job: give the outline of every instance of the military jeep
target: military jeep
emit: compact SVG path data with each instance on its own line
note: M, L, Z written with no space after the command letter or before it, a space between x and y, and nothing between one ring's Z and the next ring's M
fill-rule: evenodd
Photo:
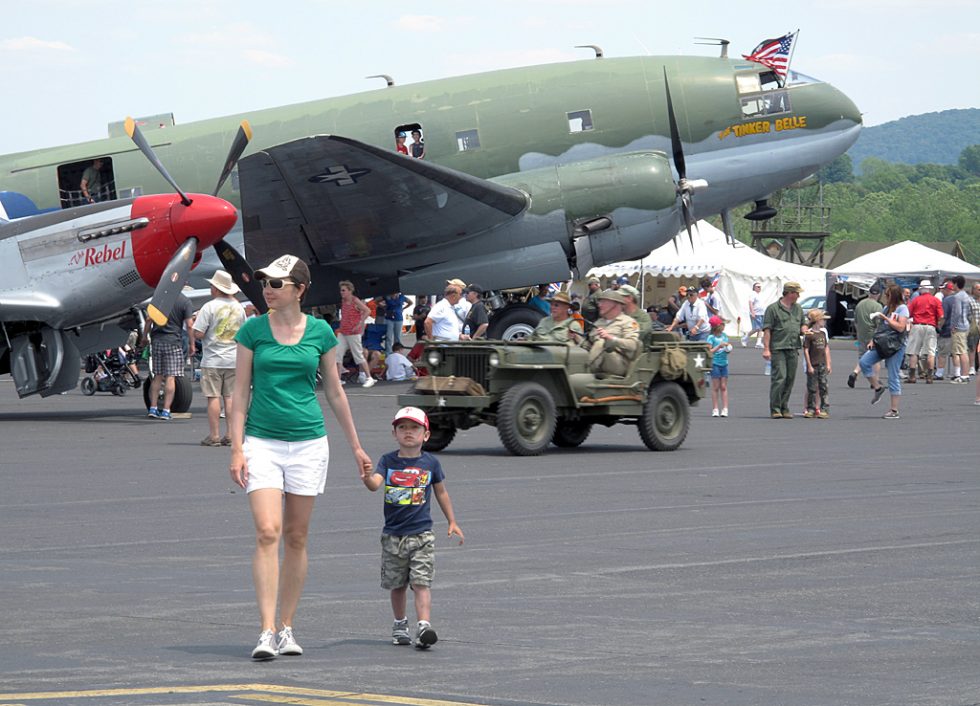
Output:
M642 337L642 346L623 377L589 373L587 350L561 343L524 341L436 342L426 345L421 361L431 374L418 380L410 392L397 396L399 405L420 407L429 415L431 436L424 448L434 452L448 447L458 430L484 424L496 426L502 443L513 455L539 455L551 442L560 447L578 447L588 438L593 425L636 424L643 443L651 450L676 450L689 432L690 407L706 393L705 373L710 370L711 360L707 344L683 341L671 332L647 332Z

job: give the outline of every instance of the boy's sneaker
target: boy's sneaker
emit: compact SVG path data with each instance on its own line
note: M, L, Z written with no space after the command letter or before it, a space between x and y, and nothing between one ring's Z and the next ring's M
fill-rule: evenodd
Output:
M161 420L170 421L172 418L171 411L164 409L157 412L156 418Z
M967 384L969 381L968 377L960 376L956 376L949 381L954 384Z
M279 655L303 655L303 648L297 643L293 635L292 629L288 626L284 626L278 634L277 649Z
M264 630L261 634L257 644L251 654L252 658L258 660L266 660L275 658L277 654L276 646L274 642L275 638L275 634L273 630Z
M727 408L723 408L721 411L720 416L723 417L728 417L728 410Z
M719 417L719 410L716 408L712 410L711 416L714 417Z
M419 621L417 625L416 636L416 648L421 649L426 649L437 642L438 638L436 633L429 622L425 621Z
M874 391L871 403L873 406L879 402L885 391L885 386L881 386L874 390Z
M158 418L159 414L157 407L151 407L148 409L147 416L149 418Z
M412 641L411 638L407 618L400 620L393 621L392 634L392 644L397 645L410 645Z

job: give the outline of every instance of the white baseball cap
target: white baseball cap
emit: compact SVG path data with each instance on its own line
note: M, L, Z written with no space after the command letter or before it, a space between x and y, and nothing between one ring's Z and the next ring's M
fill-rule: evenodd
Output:
M422 426L427 430L429 429L429 424L427 416L424 411L416 407L409 406L399 409L394 418L392 424L395 425L401 420L406 419L410 420Z

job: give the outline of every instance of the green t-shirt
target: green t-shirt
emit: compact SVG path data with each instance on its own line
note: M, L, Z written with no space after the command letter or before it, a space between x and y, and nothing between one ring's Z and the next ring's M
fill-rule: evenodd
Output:
M794 303L788 310L778 300L767 307L764 316L763 330L770 329L770 350L801 349L801 328L804 324L805 317L802 308L798 303Z
M267 315L247 319L234 339L253 352L252 371L252 392L244 432L250 436L287 441L304 441L318 438L326 435L322 409L316 396L316 375L321 356L337 344L337 340L330 326L324 321L307 316L306 329L300 341L293 345L282 345L274 339Z

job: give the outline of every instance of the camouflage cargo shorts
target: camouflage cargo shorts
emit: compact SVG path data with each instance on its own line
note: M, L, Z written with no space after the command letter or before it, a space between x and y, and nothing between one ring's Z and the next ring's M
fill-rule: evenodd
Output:
M426 531L416 535L401 536L381 535L382 551L381 587L386 590L400 588L408 584L415 586L430 587L434 576L434 535L432 531Z

